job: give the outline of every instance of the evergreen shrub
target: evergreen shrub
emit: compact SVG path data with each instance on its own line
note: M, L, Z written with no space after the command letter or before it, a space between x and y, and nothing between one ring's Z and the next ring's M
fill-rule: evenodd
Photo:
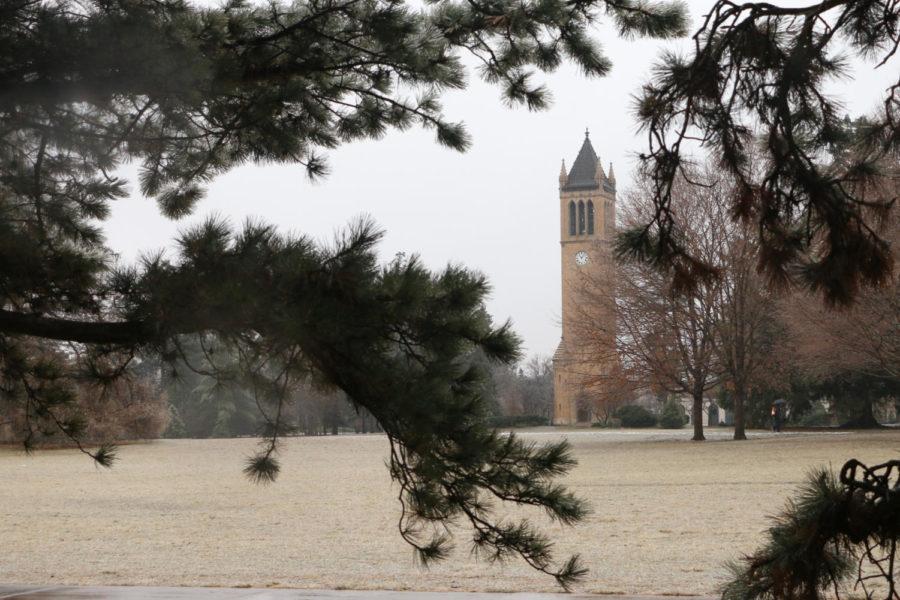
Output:
M657 423L656 417L646 409L637 405L627 405L618 409L614 415L620 420L622 427L635 428L641 428L654 427Z
M670 401L664 405L659 417L659 427L666 429L679 429L684 427L685 421L682 409L676 402Z
M833 426L833 417L826 411L824 407L816 405L812 407L809 411L805 413L797 419L797 424L802 427L828 427ZM771 426L771 417L767 425Z

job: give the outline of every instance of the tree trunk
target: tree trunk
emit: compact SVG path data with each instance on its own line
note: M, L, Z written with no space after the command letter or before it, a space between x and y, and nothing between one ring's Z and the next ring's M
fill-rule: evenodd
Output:
M734 440L745 440L747 439L745 431L745 399L746 393L742 386L735 390L734 399Z
M870 429L882 427L874 415L874 401L871 397L867 395L860 406L849 415L839 426L840 429Z
M693 395L692 416L692 420L694 433L691 441L704 441L705 439L703 431L703 394L702 391Z

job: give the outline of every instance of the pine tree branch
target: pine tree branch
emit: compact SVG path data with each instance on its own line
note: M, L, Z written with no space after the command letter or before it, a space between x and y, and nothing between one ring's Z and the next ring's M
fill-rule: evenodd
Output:
M111 322L95 321L82 321L49 317L0 309L0 333L10 335L25 335L41 338L90 344L136 345L154 340L154 329L145 323L137 321Z

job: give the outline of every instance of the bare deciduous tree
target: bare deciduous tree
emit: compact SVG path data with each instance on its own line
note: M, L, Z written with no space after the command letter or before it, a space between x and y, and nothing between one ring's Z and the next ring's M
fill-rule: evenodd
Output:
M780 372L778 360L773 350L780 331L775 315L776 297L771 287L767 285L758 268L759 243L757 237L746 222L734 221L723 204L714 202L707 207L708 218L714 222L710 243L718 247L716 265L721 274L716 323L716 350L723 373L723 380L733 400L734 424L734 440L746 440L745 407L753 390L769 382L773 372ZM731 183L727 180L713 175L711 169L707 169L706 182L717 195L730 193Z
M609 368L592 382L595 387L612 384L613 373L626 374L635 389L651 389L689 395L692 399L693 440L704 440L702 415L704 394L720 382L721 370L716 345L716 325L721 297L721 280L711 278L680 293L673 290L671 274L650 263L626 259L617 261L615 269L585 274L580 283L584 301L577 310L575 327L589 349L586 354L611 365L622 364L620 369ZM679 223L693 252L715 262L719 260L718 223L713 217L719 209L714 188L690 188L683 184L676 195ZM639 185L635 191L625 194L621 214L624 227L646 221L653 206L648 186ZM595 306L613 306L615 318L596 318Z
M725 248L723 258L727 265L720 288L721 300L718 319L716 323L717 351L727 385L733 399L734 411L734 440L746 440L745 406L754 388L758 386L777 365L772 350L774 343L773 335L777 329L774 319L774 299L756 269L756 252L754 240L741 231L741 227L737 225Z
M602 378L593 384L590 395L592 416L601 423L608 424L619 408L634 402L638 390L635 384L635 378L623 367L621 362L616 360Z
M847 309L836 311L828 310L803 293L794 294L781 304L781 313L787 325L800 368L814 378L824 376L839 370L856 372L877 377L900 379L900 279L895 274L887 286L875 288L867 288L860 292L855 303ZM895 227L894 248L900 240Z
M542 355L534 355L518 367L510 367L506 365L495 366L492 373L497 405L501 413L506 416L530 416L550 418L552 414L553 390L553 366L550 358Z

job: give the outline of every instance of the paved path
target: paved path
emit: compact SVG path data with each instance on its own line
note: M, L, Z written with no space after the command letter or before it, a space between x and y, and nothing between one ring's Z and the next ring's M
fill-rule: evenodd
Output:
M0 600L209 600L386 600L390 599L405 600L572 600L583 599L624 600L660 600L667 597L657 596L624 596L580 594L526 593L415 592L379 591L343 591L286 589L222 588L149 587L107 586L103 587L57 586L0 586ZM709 597L694 596L691 600L714 600Z

